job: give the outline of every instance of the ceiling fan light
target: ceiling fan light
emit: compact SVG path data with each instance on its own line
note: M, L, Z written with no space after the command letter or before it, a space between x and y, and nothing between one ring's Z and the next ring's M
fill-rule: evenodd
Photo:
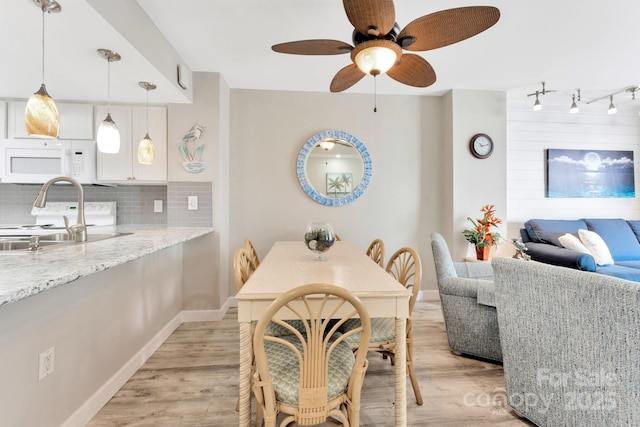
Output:
M138 155L138 162L141 164L153 164L155 157L155 149L154 144L148 133L147 133L143 139L140 142L138 146L137 157Z
M120 133L115 123L112 119L109 112L104 120L104 121L100 123L97 133L97 143L98 149L101 153L116 154L119 152L120 146Z
M386 73L398 60L401 55L401 49L397 44L391 41L382 39L376 39L363 42L355 47L351 55L352 59L360 70L366 74L376 75Z
M43 138L57 138L59 129L59 113L54 101L47 92L44 82L38 91L29 98L25 111L25 122L27 133L31 136Z
M539 96L537 91L536 94L536 98L534 103L533 108L534 111L538 111L542 109L542 106L539 100Z
M319 144L320 147L326 151L333 149L336 143L333 140L329 139L324 139L326 140L322 140Z

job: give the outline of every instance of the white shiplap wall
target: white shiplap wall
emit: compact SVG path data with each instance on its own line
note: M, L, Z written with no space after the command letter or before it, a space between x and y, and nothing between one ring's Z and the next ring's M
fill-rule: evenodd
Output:
M543 103L542 111L533 111L531 98L508 100L507 117L507 191L508 237L519 237L519 230L528 218L568 219L606 217L640 219L640 166L638 157L640 153L640 117L638 113L640 101L628 102L623 106L618 106L618 114L608 115L606 110L608 103L604 101L588 105L581 104L579 114L568 114L569 100L562 104ZM570 149L627 150L634 152L636 198L545 198L545 172L546 150L550 148Z

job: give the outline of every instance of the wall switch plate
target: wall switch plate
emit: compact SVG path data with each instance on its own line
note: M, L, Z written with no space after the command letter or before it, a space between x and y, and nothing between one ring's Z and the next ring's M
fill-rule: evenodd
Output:
M54 371L54 357L55 347L52 347L42 352L39 356L39 367L38 380L40 381Z
M198 210L198 197L196 196L188 196L188 210Z
M157 213L161 213L163 210L163 200L154 200L154 212Z

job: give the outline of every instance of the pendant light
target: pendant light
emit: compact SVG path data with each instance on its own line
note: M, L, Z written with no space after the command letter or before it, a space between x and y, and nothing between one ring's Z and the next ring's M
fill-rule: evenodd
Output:
M155 90L157 85L147 82L139 82L139 85L146 90L146 133L144 138L140 142L138 146L137 157L138 155L138 162L141 164L152 164L155 159L155 149L154 144L152 140L149 135L148 129L149 119L149 110L148 95L150 90Z
M25 111L25 124L27 133L31 136L45 138L57 138L59 127L59 114L53 99L47 93L44 76L45 64L45 12L50 13L57 13L61 11L61 6L54 0L32 0L34 4L42 10L42 81L40 89L30 97L27 103Z
M108 86L107 90L108 100L108 112L106 118L100 124L97 131L97 142L98 150L102 153L108 153L115 154L119 152L120 146L120 134L118 129L110 114L110 63L116 61L120 61L121 56L117 53L107 49L98 49L98 54L106 59L108 63Z

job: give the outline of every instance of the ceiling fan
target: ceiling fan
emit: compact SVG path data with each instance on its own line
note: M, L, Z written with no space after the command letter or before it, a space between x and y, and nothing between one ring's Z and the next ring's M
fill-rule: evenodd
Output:
M398 82L415 87L427 87L436 82L436 75L431 65L419 55L403 53L403 49L410 51L425 51L440 48L470 38L491 27L499 20L500 12L498 8L487 6L476 6L447 9L417 18L401 30L395 19L395 12L393 0L343 0L344 9L349 20L354 27L352 38L353 46L341 41L326 39L303 40L283 43L272 46L272 50L281 53L304 55L332 55L350 53L353 63L340 70L334 77L330 86L331 92L341 92L353 86L367 74L374 76L385 73Z

